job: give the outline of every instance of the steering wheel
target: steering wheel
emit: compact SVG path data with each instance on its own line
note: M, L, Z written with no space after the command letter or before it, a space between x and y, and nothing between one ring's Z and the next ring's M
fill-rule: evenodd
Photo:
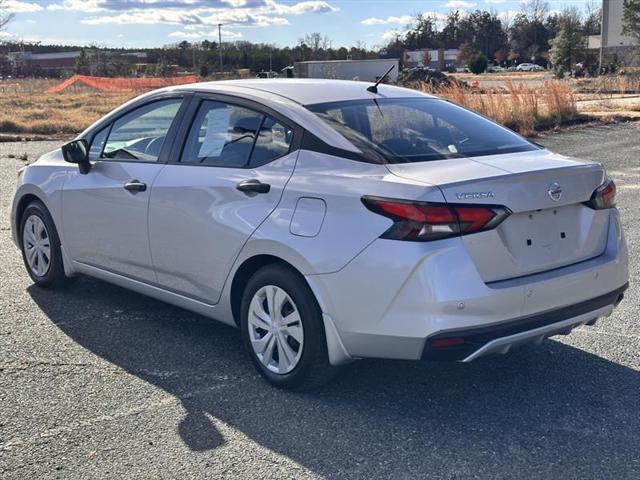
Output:
M148 142L144 150L144 153L151 156L158 157L160 153L165 137L164 136L160 136L154 138Z

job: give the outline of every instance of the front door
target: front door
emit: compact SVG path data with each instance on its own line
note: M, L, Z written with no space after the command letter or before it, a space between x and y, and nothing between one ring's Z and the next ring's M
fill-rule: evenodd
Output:
M284 187L293 172L297 152L290 153L294 131L273 117L243 106L204 99L198 107L181 153L160 172L153 185L149 213L149 229L152 254L159 284L168 289L210 304L218 302L226 278L243 245L254 231L268 216L278 204Z
M150 189L154 180L164 165L158 162L168 132L182 102L181 98L171 98L153 102L137 108L120 117L95 135L90 148L91 171L85 176L74 170L66 181L62 198L62 208L65 248L73 260L147 282L156 282L149 247L147 220Z

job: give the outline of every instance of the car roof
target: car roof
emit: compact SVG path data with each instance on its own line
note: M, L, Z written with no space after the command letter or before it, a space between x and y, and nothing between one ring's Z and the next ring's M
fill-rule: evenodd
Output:
M366 90L372 83L368 82L340 80L318 79L254 79L205 82L178 86L182 90L187 90L222 93L228 90L251 90L254 95L259 96L261 92L282 97L302 105L308 105L341 101L382 98L432 97L419 91L382 84L378 86L378 92L375 94Z

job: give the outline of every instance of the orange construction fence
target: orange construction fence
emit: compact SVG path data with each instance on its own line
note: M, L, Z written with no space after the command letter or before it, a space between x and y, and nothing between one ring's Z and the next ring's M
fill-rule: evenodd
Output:
M72 85L79 83L107 92L145 91L168 86L195 83L197 82L197 76L193 75L176 77L125 78L119 78L99 77L80 75L75 75L65 81L46 90L45 93L57 93L62 91Z

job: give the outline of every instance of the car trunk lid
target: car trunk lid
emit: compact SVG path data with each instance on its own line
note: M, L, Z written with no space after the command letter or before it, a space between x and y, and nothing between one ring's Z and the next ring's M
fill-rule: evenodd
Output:
M502 205L514 212L495 229L461 237L484 282L492 282L524 276L565 266L600 255L605 250L608 225L608 212L594 210L584 204L605 178L601 165L590 162L583 162L541 150L533 152L417 163L387 165L391 173L407 179L438 186L447 202L459 204Z

